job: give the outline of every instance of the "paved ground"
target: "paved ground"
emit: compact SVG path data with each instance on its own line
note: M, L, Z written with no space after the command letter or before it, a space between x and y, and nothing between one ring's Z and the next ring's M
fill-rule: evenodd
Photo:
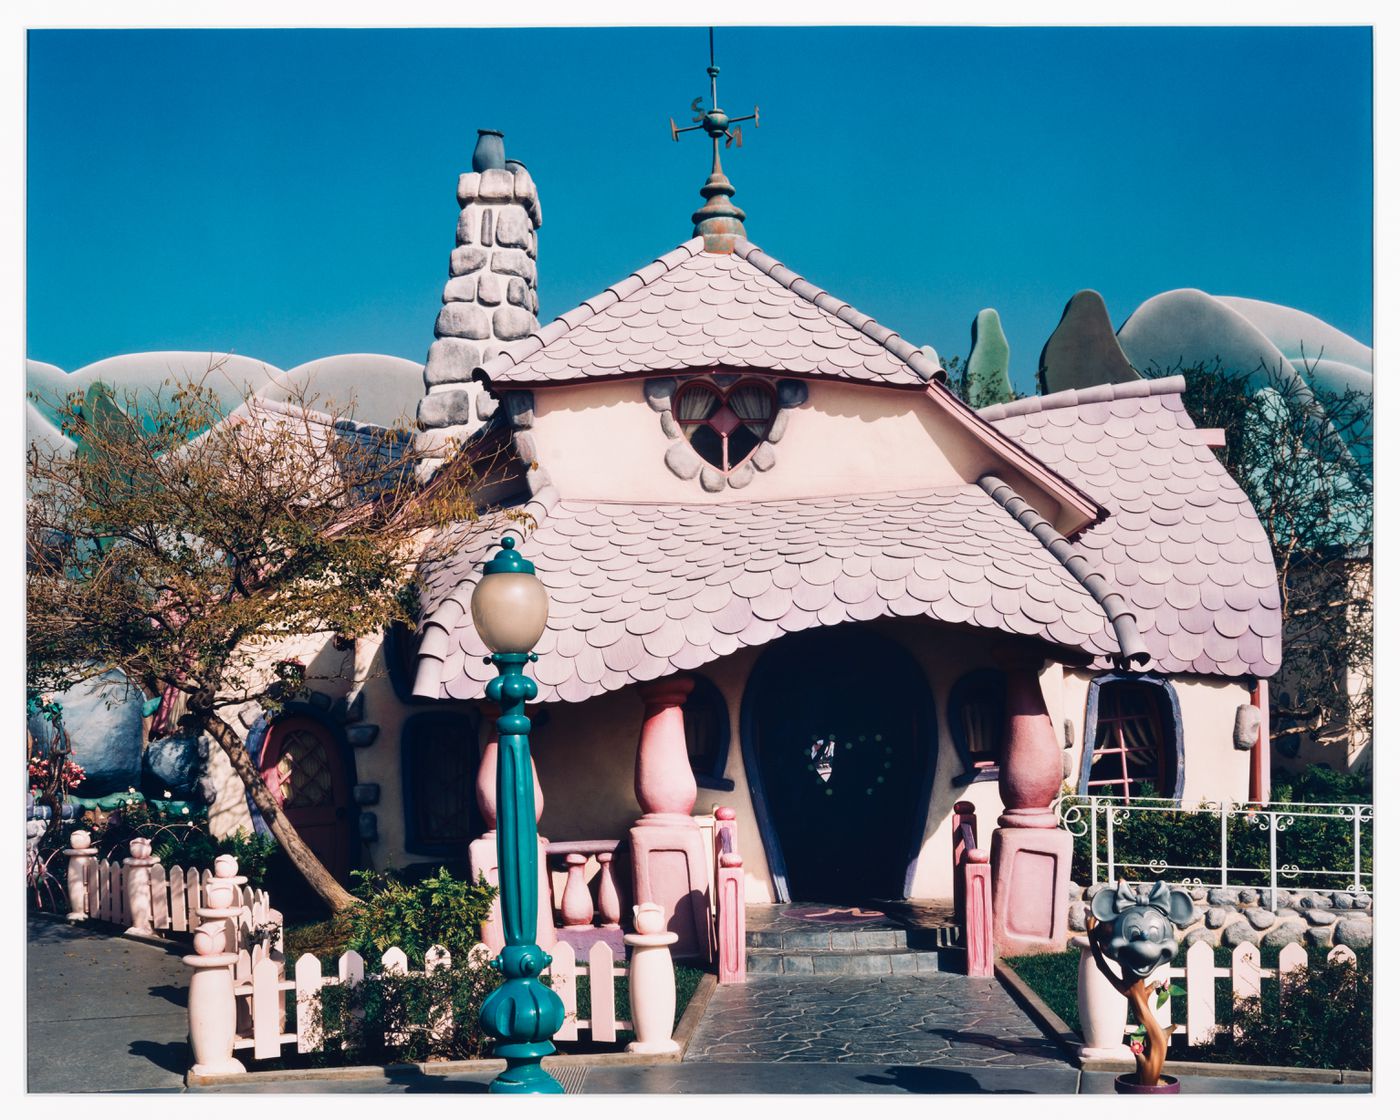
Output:
M686 1061L887 1064L912 1067L1073 1069L994 978L976 979L954 974L920 974L895 976L814 978L752 977L748 983L718 989L691 1043Z
M554 1070L570 1093L801 1094L900 1093L1111 1093L1112 1074L1083 1074L1060 1056L995 982L948 975L864 979L801 980L761 979L717 992L694 1038L686 1062L652 1066L574 1066ZM69 927L61 921L30 917L28 960L28 1088L30 1092L181 1092L188 1055L184 1001L188 973L177 949ZM392 1072L365 1079L334 1081L276 1081L201 1091L276 1093L484 1093L490 1073L444 1075ZM1369 1087L1197 1078L1182 1085L1185 1093L1369 1092Z
M65 922L40 916L28 917L27 988L27 1087L29 1092L80 1092L116 1089L148 1090L181 1088L188 1059L185 995L188 971L175 948L70 928Z

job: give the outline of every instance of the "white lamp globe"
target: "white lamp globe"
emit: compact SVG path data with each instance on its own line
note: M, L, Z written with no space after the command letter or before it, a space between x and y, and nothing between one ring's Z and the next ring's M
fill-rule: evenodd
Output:
M547 625L549 606L547 591L535 575L534 565L515 550L515 539L507 535L501 542L501 550L484 566L484 573L474 589L471 600L471 612L475 629L488 649L497 654L527 654L537 645Z

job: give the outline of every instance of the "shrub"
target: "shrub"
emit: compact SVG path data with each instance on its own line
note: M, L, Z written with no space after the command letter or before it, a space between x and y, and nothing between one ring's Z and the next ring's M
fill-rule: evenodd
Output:
M1289 987L1274 983L1262 985L1262 996L1227 1008L1221 1018L1221 1027L1209 1049L1209 1058L1225 1062L1335 1069L1372 1070L1373 1022L1373 985L1368 956L1356 966L1310 967L1305 980Z
M487 964L470 961L464 956L454 958L451 966L429 974L415 973L399 976L373 976L349 988L337 984L320 989L320 1005L323 1036L351 1063L383 1064L434 1059L469 1059L487 1056L492 1040L479 1029L481 1003L501 982L501 975ZM451 1020L438 1029L433 1025L443 1018L442 1009L451 1009Z
M479 941L479 928L489 915L498 890L480 876L476 882L456 879L443 867L414 885L406 883L393 872L353 871L354 892L363 902L347 913L350 926L349 946L368 960L376 960L386 950L396 945L406 953L412 966L421 968L426 950L433 945L442 945L455 961L464 960L471 947Z

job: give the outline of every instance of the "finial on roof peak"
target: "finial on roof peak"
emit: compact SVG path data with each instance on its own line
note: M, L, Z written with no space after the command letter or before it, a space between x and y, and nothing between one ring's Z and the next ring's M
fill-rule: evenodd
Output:
M707 202L692 214L695 235L705 237L705 251L715 253L732 253L736 240L747 236L744 226L745 212L730 201L735 191L723 170L720 158L720 137L725 138L725 146L742 146L742 129L736 126L741 122L752 120L758 128L759 116L757 105L751 115L732 119L719 108L717 97L717 78L720 71L714 61L714 35L710 27L710 64L707 69L711 84L711 108L707 111L701 111L701 98L696 98L691 105L693 125L678 129L673 118L670 123L673 140L678 141L681 133L703 128L712 141L713 159L710 176L699 191Z

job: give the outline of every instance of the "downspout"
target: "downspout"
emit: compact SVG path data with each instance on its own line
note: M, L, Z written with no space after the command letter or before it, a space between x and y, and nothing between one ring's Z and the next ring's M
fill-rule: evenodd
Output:
M1260 713L1258 734L1250 756L1249 798L1251 802L1267 805L1271 799L1271 762L1269 708L1269 688L1267 679L1258 679L1251 693L1251 702Z

